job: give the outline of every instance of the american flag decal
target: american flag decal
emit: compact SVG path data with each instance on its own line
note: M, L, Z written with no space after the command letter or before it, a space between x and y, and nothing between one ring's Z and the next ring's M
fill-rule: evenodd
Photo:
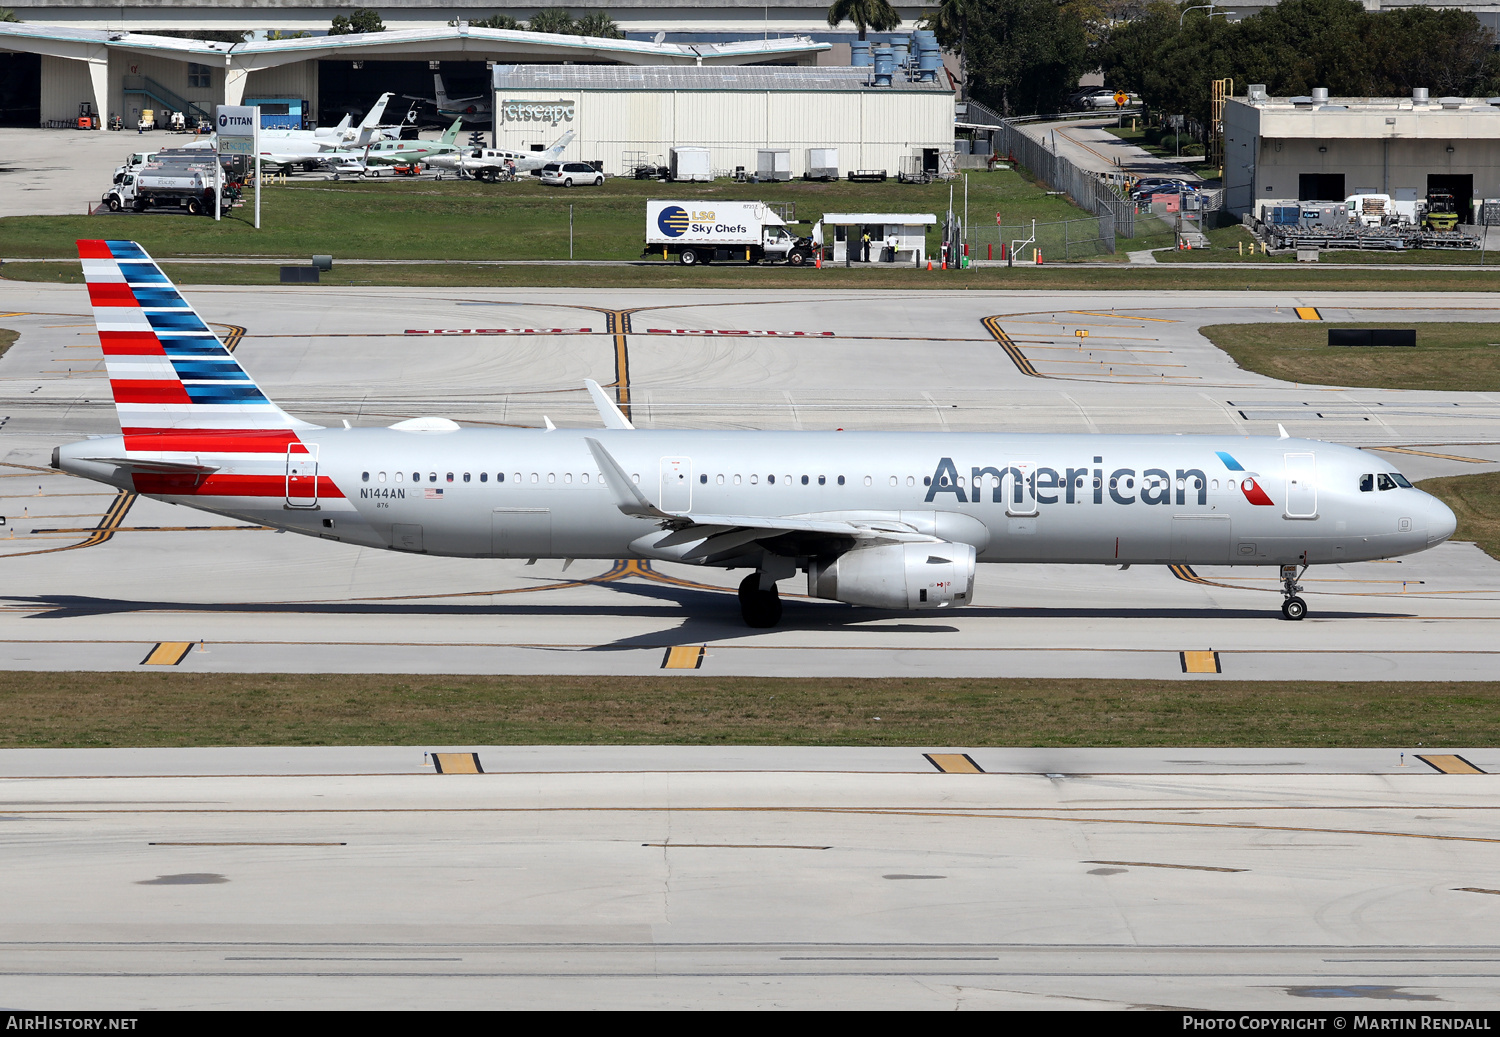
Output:
M424 488L424 498L430 500L439 500L443 499L444 490L441 488Z

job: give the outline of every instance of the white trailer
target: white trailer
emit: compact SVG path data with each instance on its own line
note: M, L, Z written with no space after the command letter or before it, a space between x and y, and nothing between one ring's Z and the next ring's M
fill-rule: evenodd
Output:
M759 149L757 153L757 179L761 182L790 181L791 177L791 157L789 149Z
M708 182L713 179L711 167L711 153L707 147L671 147L669 155L669 169L670 179L674 181L689 181Z
M643 257L659 254L666 260L675 256L680 265L693 265L715 261L784 262L796 266L808 264L814 255L811 239L791 234L783 220L760 201L690 201L648 200L646 217L646 247Z

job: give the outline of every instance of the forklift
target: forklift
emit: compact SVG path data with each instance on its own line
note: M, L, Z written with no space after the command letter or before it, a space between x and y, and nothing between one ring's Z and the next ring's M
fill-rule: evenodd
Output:
M1459 218L1458 209L1454 195L1445 191L1435 190L1429 192L1425 209L1421 221L1421 229L1436 231L1452 231L1456 228Z

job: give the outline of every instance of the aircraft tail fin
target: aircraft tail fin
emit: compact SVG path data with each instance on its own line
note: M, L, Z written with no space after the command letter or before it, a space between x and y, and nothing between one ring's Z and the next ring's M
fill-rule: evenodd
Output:
M567 147L576 136L576 132L571 129L562 135L548 150L547 154L552 158L556 158L560 157Z
M390 93L383 93L372 106L359 127L359 134L357 140L357 146L362 147L369 143L378 131L378 127L384 115L387 104L394 95Z
M445 145L455 145L461 129L463 120L460 115L442 136L440 142Z
M334 129L335 133L340 135L348 131L352 125L352 114L346 113Z
M434 73L435 103L440 112L449 105L449 101L440 73Z
M79 240L77 244L122 430L130 449L132 436L167 435L187 441L200 439L207 433L242 435L319 427L292 417L270 400L138 243L119 240Z

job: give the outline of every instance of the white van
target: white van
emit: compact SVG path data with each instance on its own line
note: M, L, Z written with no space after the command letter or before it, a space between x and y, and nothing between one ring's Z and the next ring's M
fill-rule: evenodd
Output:
M1391 195L1380 193L1367 193L1348 196L1345 201L1346 217L1350 224L1369 227L1376 227L1399 222Z

